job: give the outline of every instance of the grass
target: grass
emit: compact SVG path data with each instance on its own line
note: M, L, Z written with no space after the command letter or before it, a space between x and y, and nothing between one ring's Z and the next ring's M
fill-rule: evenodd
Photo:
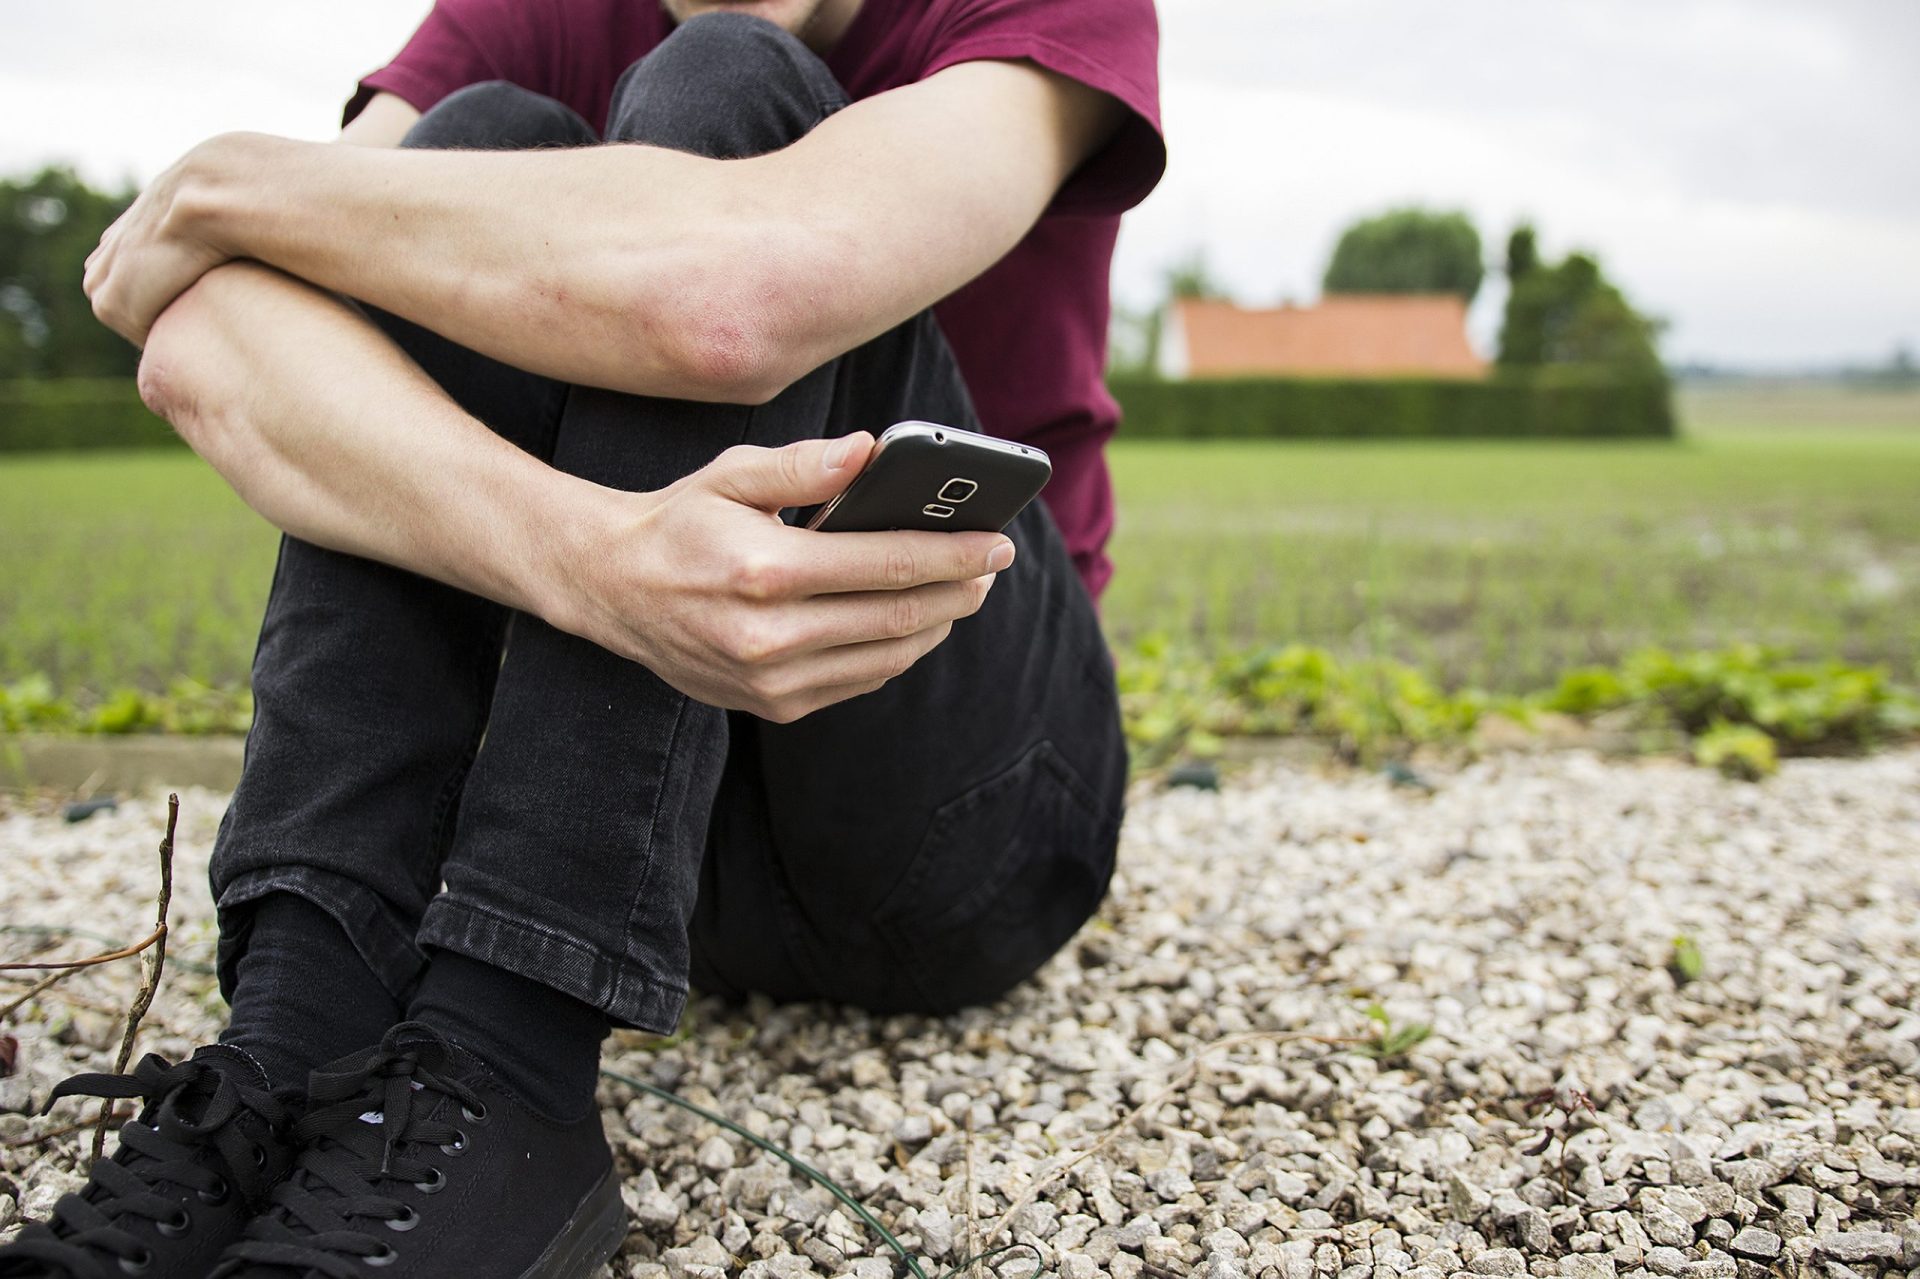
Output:
M158 692L183 675L214 685L245 682L276 552L276 534L234 496L221 480L189 452L166 450L118 453L10 456L0 460L0 683L41 671L62 691L103 693L126 684Z
M1683 650L1753 640L1811 656L1880 663L1909 680L1920 657L1920 397L1903 397L1908 418L1799 427L1739 421L1722 402L1694 406L1696 426L1678 443L1144 443L1112 450L1121 518L1111 550L1118 569L1104 609L1110 629L1121 642L1155 631L1224 649L1298 639L1346 656L1393 656L1425 669L1447 684L1516 692L1545 686L1570 666L1608 663L1650 643Z
M1881 663L1910 683L1920 660L1920 397L1798 392L1788 401L1735 390L1690 397L1687 436L1679 443L1117 443L1111 454L1121 510L1105 619L1122 644L1158 632L1208 652L1298 640L1348 656L1394 656L1425 669L1443 683L1514 692L1546 687L1567 667L1608 662L1651 643L1681 650L1757 640L1810 657ZM123 685L161 691L183 676L214 686L244 683L273 562L276 537L189 454L147 452L0 459L0 684L42 671L62 691L100 696Z

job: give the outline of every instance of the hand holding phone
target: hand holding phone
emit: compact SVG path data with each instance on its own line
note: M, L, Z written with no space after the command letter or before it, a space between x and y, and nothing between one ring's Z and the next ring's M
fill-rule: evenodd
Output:
M782 723L878 687L907 670L946 637L953 623L982 607L995 575L1013 561L1015 547L997 531L939 535L917 530L822 538L775 518L783 510L805 509L843 494L878 442L862 431L839 440L809 439L778 448L742 445L727 449L707 465L655 492L631 493L585 484L577 532L565 541L565 571L554 573L555 595L540 611L548 622L645 666L674 688L700 701Z
M842 492L819 508L805 527L827 532L907 530L1001 532L1040 491L1052 473L1049 457L1038 448L933 423L912 420L889 427L878 440L863 471Z

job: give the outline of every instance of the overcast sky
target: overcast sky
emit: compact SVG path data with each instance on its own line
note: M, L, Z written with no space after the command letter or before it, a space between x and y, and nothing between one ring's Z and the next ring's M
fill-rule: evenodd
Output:
M1115 278L1123 302L1147 302L1166 265L1200 248L1230 291L1247 303L1311 299L1338 230L1355 217L1405 202L1464 208L1475 218L1493 260L1516 218L1535 220L1547 251L1593 248L1638 305L1669 320L1668 358L1777 366L1885 358L1898 340L1920 346L1920 11L1914 0L1450 0L1162 0L1164 107L1172 157L1166 181L1125 224ZM212 0L7 0L0 50L0 172L65 159L98 180L149 176L204 135L238 127L325 138L354 79L390 57L427 8L426 0L328 0L327 4ZM1497 323L1498 281L1490 278L1474 319L1483 348Z

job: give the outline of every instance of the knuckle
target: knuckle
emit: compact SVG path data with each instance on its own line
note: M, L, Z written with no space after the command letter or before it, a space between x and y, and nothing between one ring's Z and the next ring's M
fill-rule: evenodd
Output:
M723 450L701 472L707 476L717 478L723 475L744 478L750 474L755 461L754 453L760 451L749 445L734 445Z
M903 675L913 666L919 655L910 647L902 644L889 653L883 667L883 680L891 680Z
M917 579L917 558L909 547L895 545L888 548L883 570L885 581L890 588L901 589L913 584Z
M760 708L762 713L780 700L785 690L780 687L777 680L766 670L749 672L745 680L746 690L751 700Z
M772 557L763 553L745 553L734 563L731 576L731 584L737 594L752 600L769 600L779 595L785 583L785 568Z
M898 637L909 636L923 629L927 623L926 610L923 602L915 595L903 592L892 597L889 602L888 634Z
M778 626L756 619L741 624L734 632L732 644L732 655L739 661L750 666L764 665L779 655L782 645Z
M790 724L802 717L807 712L807 708L799 699L789 697L769 700L762 718L767 719L776 724Z
M802 471L803 467L802 462L803 449L797 445L790 445L779 450L779 464L782 477L790 486L798 486L803 478Z

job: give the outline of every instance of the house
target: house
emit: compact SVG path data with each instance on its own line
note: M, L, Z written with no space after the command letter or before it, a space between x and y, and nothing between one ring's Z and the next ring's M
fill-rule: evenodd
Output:
M1173 379L1245 376L1364 377L1416 376L1473 379L1485 377L1488 364L1470 347L1466 332L1466 304L1459 296L1439 294L1330 295L1313 305L1251 310L1223 300L1179 299L1172 304L1160 339L1159 370Z

